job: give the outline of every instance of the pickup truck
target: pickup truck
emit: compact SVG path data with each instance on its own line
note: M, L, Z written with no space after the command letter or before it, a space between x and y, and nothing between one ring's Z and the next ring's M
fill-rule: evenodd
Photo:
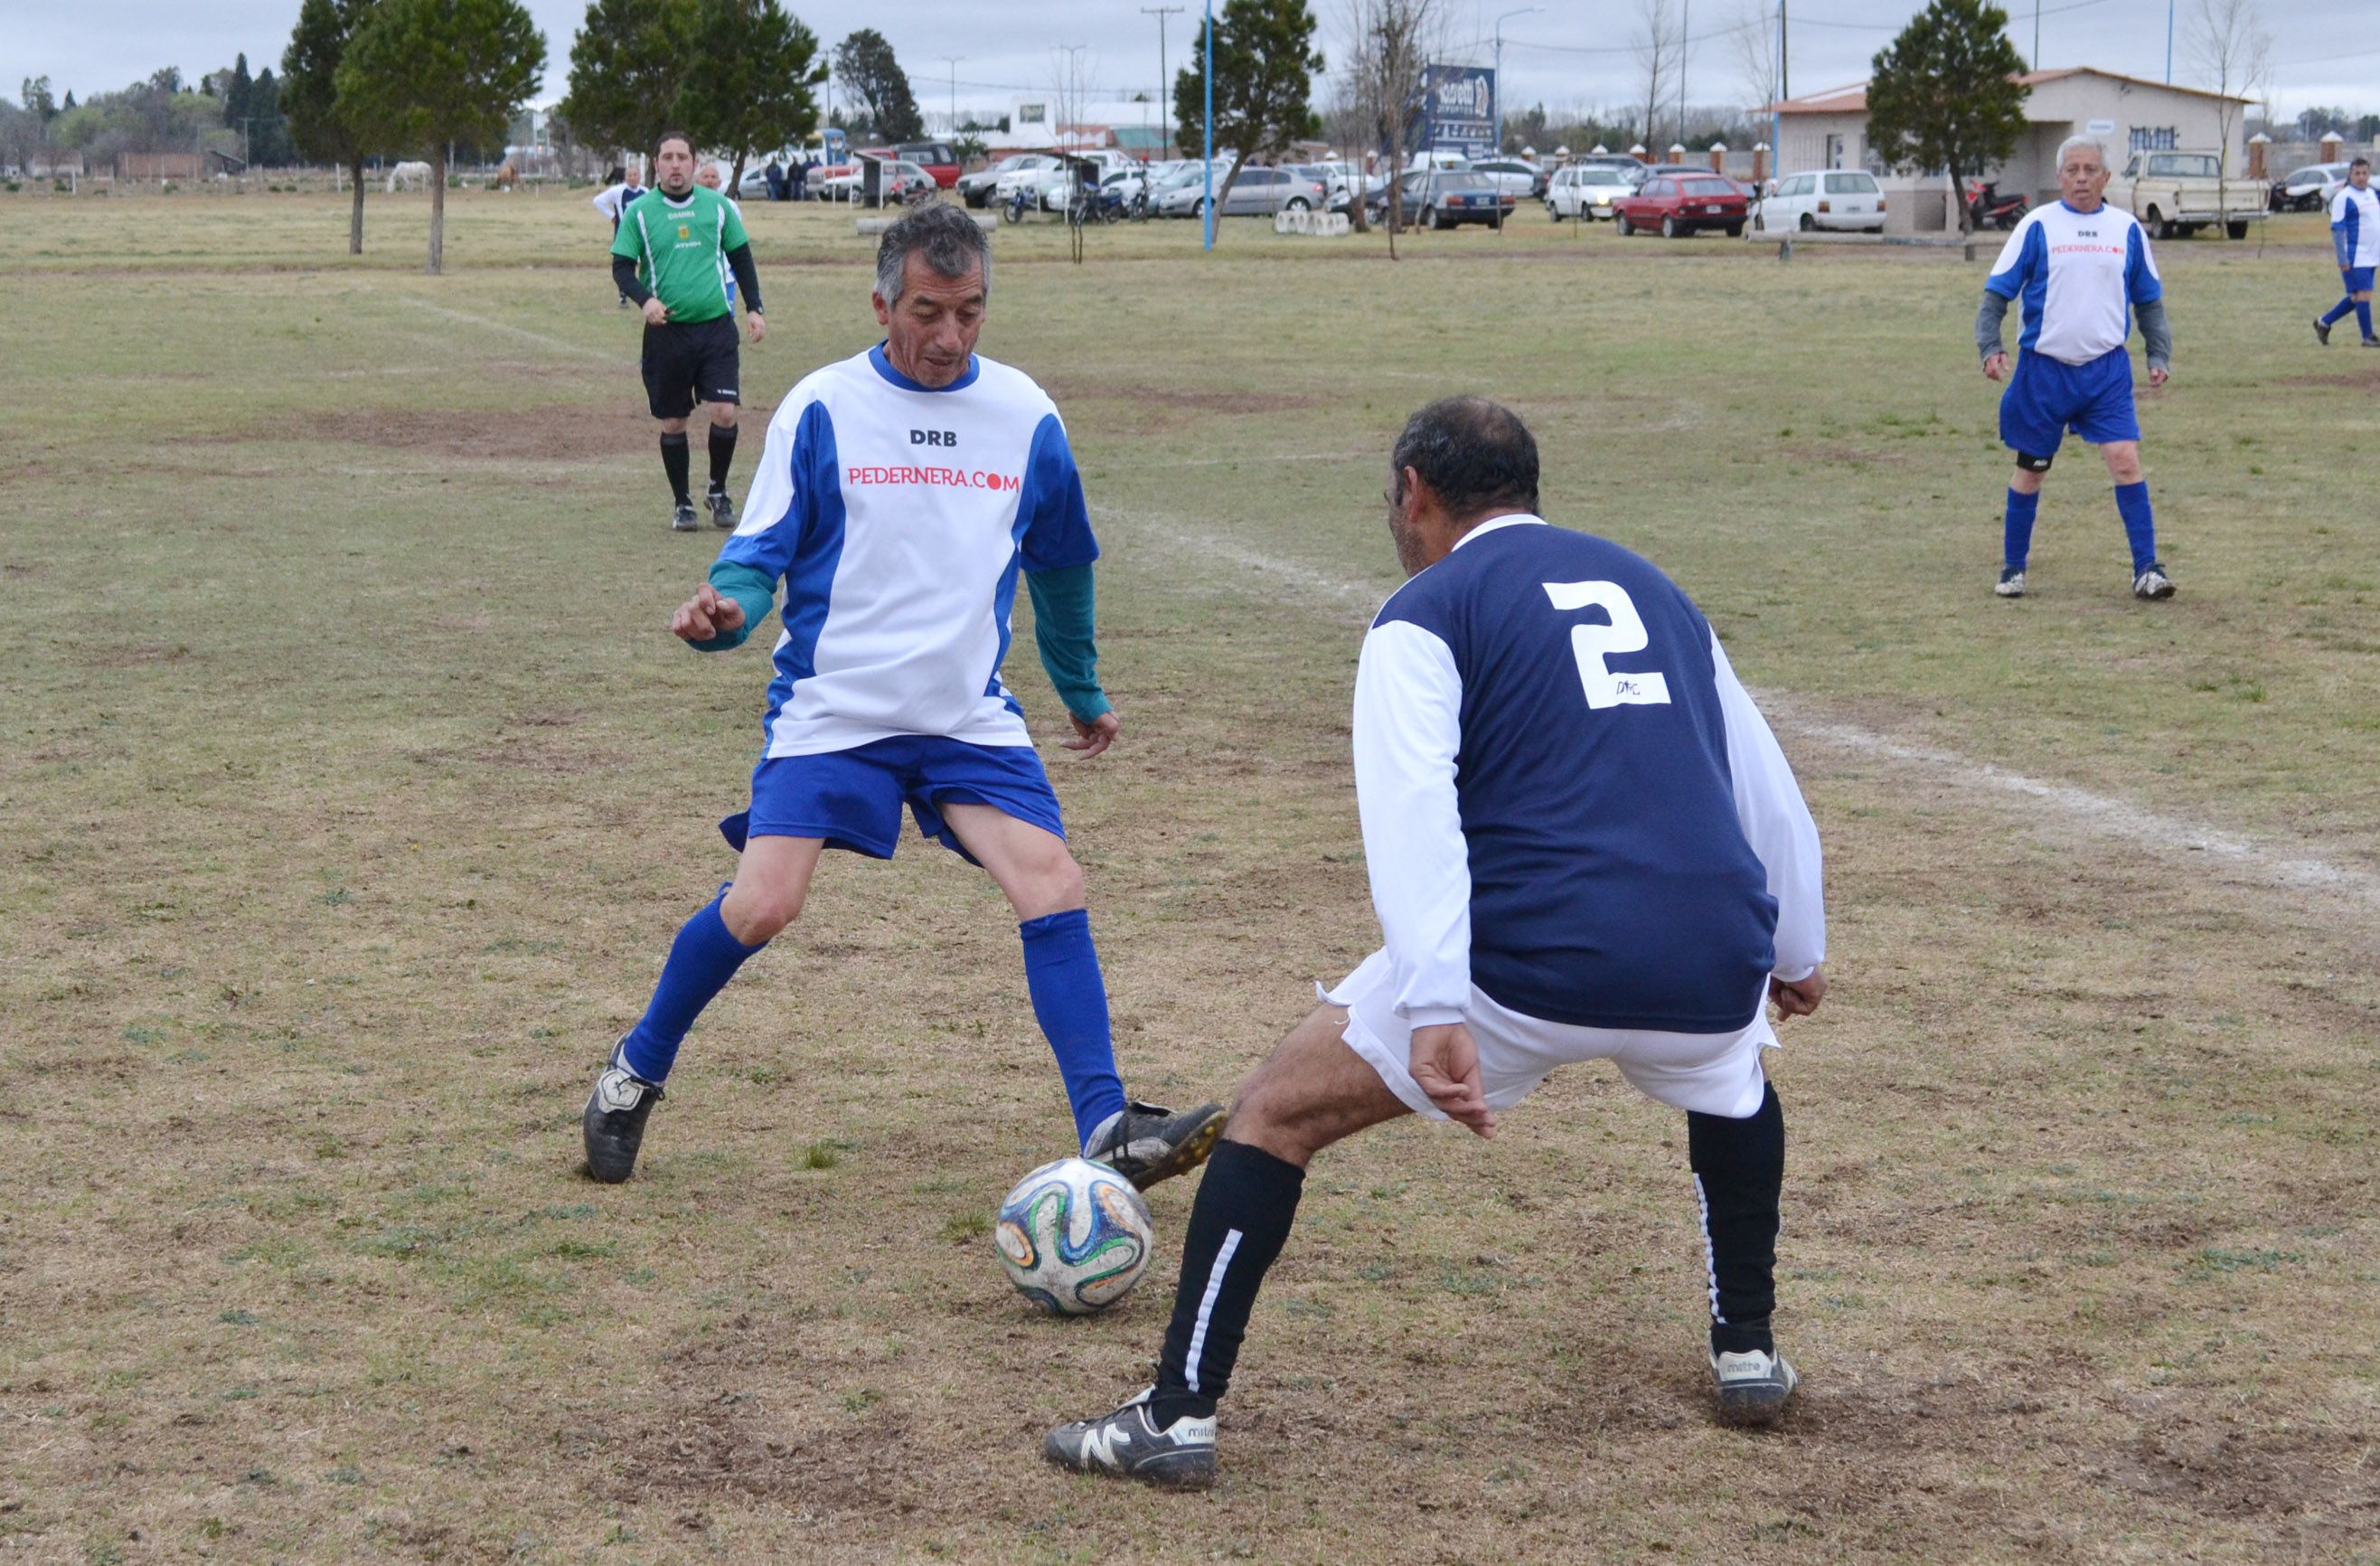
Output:
M2154 240L2188 237L2201 227L2221 225L2231 240L2245 239L2251 219L2262 213L2266 195L2259 182L2221 176L2222 155L2213 152L2143 151L2133 152L2122 169L2110 181L2103 197L2107 202L2131 212Z

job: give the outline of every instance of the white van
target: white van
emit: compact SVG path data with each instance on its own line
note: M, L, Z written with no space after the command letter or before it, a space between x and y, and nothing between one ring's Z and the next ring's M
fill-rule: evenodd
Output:
M1886 219L1886 199L1875 176L1864 170L1824 170L1790 174L1779 178L1775 193L1762 200L1753 224L1755 230L1860 230L1882 232Z

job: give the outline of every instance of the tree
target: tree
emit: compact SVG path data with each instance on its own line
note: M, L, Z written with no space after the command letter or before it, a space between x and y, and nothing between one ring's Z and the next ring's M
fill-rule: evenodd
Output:
M1232 166L1216 197L1218 210L1249 157L1285 154L1292 140L1315 134L1320 123L1310 103L1312 76L1325 67L1324 56L1311 47L1318 22L1303 0L1229 0L1214 29L1214 145L1233 154ZM1175 115L1185 147L1200 143L1206 132L1207 24L1202 21L1192 55L1195 64L1176 75Z
M1386 212L1393 259L1395 235L1402 226L1401 171L1428 59L1443 41L1445 16L1442 0L1346 0L1345 22L1350 41L1350 88L1366 147L1378 152L1389 197ZM1354 203L1360 222L1363 202Z
M303 154L347 168L353 188L348 253L358 256L363 250L364 164L371 148L340 105L336 77L341 58L370 0L305 0L283 57L279 99L290 139Z
M1781 67L1772 0L1746 0L1729 36L1747 91L1750 106L1758 111L1782 97Z
M691 54L692 7L684 0L591 0L571 51L571 86L559 109L585 145L650 152L660 132L675 122L681 89L688 74Z
M891 44L876 30L865 28L850 34L834 51L833 74L836 81L859 100L873 135L885 143L917 140L922 133L922 119L906 76L898 64Z
M53 97L49 77L25 78L21 87L21 106L45 125L61 111ZM72 95L69 91L69 107Z
M2270 33L2265 28L2253 0L2197 0L2191 25L2190 46L2203 79L2218 93L2217 115L2222 145L2218 166L2218 212L2229 213L2227 185L2233 135L2243 106L2236 100L2254 97L2269 73Z
M818 122L818 103L812 90L826 80L827 69L815 62L820 47L814 34L773 0L693 0L690 37L693 50L678 91L678 122L705 149L732 152L734 166L725 188L737 189L747 156L753 152L775 149L806 138Z
M2002 162L2011 154L2025 128L2023 104L2029 90L2018 80L2026 64L2005 36L2008 14L1986 0L1933 0L1888 47L1875 55L1867 91L1868 138L1878 155L1899 171L1945 170L1963 233L1972 222L1962 198L1964 176Z
M545 57L545 42L519 0L378 0L352 36L334 74L339 101L369 138L389 146L420 148L431 167L431 222L426 271L442 272L444 196L450 142L482 142L500 137L516 109L540 86Z
M1648 152L1657 152L1656 122L1668 78L1678 70L1682 42L1679 12L1670 0L1640 0L1639 19L1632 44L1639 67L1644 71L1645 108L1642 134ZM1682 124L1678 128L1682 139Z

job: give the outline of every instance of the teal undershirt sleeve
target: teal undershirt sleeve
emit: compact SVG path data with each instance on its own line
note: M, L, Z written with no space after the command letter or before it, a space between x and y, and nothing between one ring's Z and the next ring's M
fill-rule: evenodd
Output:
M1026 574L1036 619L1037 646L1045 672L1070 714L1087 722L1110 711L1111 705L1098 684L1093 566L1088 565Z
M714 563L708 575L710 585L722 594L735 601L744 611L744 625L735 630L703 641L688 642L695 650L709 652L728 650L741 646L774 607L774 579L762 570L747 564L722 560Z

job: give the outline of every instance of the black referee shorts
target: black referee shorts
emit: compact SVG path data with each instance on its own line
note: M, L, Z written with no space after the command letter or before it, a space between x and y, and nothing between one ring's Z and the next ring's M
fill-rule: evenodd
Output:
M735 316L731 314L694 323L647 324L642 344L642 371L652 416L662 420L687 418L698 402L739 404L739 344Z

